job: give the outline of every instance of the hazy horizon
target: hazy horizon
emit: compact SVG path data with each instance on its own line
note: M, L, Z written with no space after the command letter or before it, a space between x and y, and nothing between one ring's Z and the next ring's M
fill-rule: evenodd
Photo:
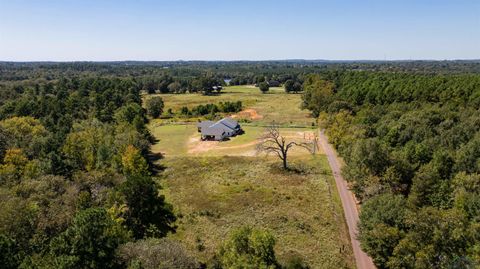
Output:
M450 62L459 61L480 61L480 58L462 59L390 59L386 60L380 59L290 59L268 59L262 60L240 59L225 60L221 59L209 59L205 60L193 59L161 60L137 60L133 59L117 60L1 60L0 58L0 63L83 63L116 63L131 62L146 63L150 62L154 63L171 62L241 62L286 62L290 61L295 62L295 61L316 62L329 62L333 63L350 62L420 62L441 62L446 61Z
M351 0L328 1L299 0L294 2L269 0L258 2L251 0L239 2L207 0L203 1L184 0L175 2L142 0L138 1L95 1L91 0L81 1L65 0L36 1L30 0L8 1L0 0L0 61L28 62L43 61L64 62L87 61L91 62L124 61L259 61L300 60L353 61L475 60L480 58L480 1L466 0L454 1L442 0L436 1L430 0L384 1L372 0L359 2Z

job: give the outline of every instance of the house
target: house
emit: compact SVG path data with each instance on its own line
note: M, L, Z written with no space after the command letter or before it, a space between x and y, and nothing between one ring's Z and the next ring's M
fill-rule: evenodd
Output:
M216 122L208 121L202 121L197 124L198 132L200 132L202 140L213 140L220 141L226 138L234 136L241 132L241 128L237 121L230 118L224 118Z
M214 124L216 122L210 121L204 121L200 122L197 124L198 132L201 132L202 128L207 128Z

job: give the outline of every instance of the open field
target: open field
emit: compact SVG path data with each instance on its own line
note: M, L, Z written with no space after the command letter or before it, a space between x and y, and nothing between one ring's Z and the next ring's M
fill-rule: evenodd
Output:
M158 125L152 122L149 126L150 131L154 137L159 141L153 145L151 150L155 153L161 153L166 156L179 155L185 155L187 152L187 143L189 138L193 135L197 133L197 131L194 125Z
M259 138L264 130L264 127L250 126L243 126L245 133L232 138L227 141L201 141L195 125L191 124L163 125L158 125L152 124L150 127L152 133L159 141L152 148L152 152L161 153L166 157L173 156L185 156L183 155L193 156L255 156L256 152L255 147ZM310 141L313 139L314 129L302 128L281 128L281 132L287 139L299 142ZM293 148L290 153L292 156L309 155L308 151L302 148Z
M242 101L245 110L253 111L257 114L253 117L248 116L251 113L239 113L237 119L245 118L251 121L255 125L261 125L270 124L273 122L285 126L312 126L313 120L309 115L308 111L300 109L301 101L301 94L288 94L284 92L283 88L271 88L267 94L262 94L259 89L252 86L233 86L229 87L225 87L220 95L207 96L199 94L160 94L165 103L165 111L171 108L176 113L184 106L191 108L201 104L225 102L226 101ZM145 96L147 99L154 95ZM197 121L193 117L191 121Z
M313 268L354 268L348 234L343 217L341 205L327 162L323 155L314 157L304 156L301 162L294 162L294 166L301 170L301 173L285 172L279 168L278 163L268 159L247 157L173 157L164 159L162 163L166 168L160 181L167 200L173 204L179 217L177 234L170 235L186 246L187 250L204 262L210 259L231 230L243 225L247 225L269 229L277 238L276 251L279 261L284 262L292 256L299 256Z
M289 153L289 162L296 172L280 170L280 162L276 157L257 154L255 147L266 126L274 122L281 125L280 132L287 140L299 142L313 141L316 130L308 113L300 109L301 97L297 94L287 94L280 88L271 89L269 94L262 94L258 89L251 86L227 87L220 96L205 96L198 94L162 94L166 111L170 108L176 112L185 105L190 108L202 104L241 100L245 110L232 116L239 120L245 133L225 141L201 141L195 124L196 118L185 119L181 118L152 120L149 125L150 131L158 141L152 148L153 153L161 153L165 157L160 162L166 169L161 175L159 181L163 188L162 192L173 206L179 219L177 233L170 236L180 241L190 253L203 262L208 262L232 229L245 225L269 229L277 239L276 251L279 261L283 263L295 256L300 257L312 268L354 268L352 250L340 200L326 158L321 151L313 155L303 148L293 148ZM189 125L174 122L192 121ZM240 119L248 119L247 124ZM298 125L304 128L291 128Z

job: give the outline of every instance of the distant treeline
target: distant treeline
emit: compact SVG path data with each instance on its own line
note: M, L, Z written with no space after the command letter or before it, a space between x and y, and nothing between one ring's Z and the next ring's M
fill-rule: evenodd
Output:
M212 61L138 62L134 61L116 62L71 62L67 63L53 62L0 62L0 81L13 81L42 80L46 81L57 80L63 77L76 77L99 76L131 78L148 77L160 77L167 75L176 78L189 79L202 76L210 76L223 79L231 79L240 84L254 84L256 76L261 75L271 80L273 76L288 75L296 76L329 71L346 71L351 70L360 71L424 73L480 73L480 60L462 61L333 61L311 60L288 60L286 61L234 61L230 62Z

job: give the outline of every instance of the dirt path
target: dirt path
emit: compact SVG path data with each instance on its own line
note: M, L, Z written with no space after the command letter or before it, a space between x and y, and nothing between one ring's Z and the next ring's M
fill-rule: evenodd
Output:
M373 263L372 259L360 248L360 242L356 239L357 231L357 225L359 218L356 202L352 192L349 191L346 183L341 174L341 164L337 157L336 153L332 146L329 143L323 131L319 131L319 137L320 147L322 147L328 159L328 161L333 173L338 191L340 196L344 211L345 218L347 223L353 250L357 269L372 269L376 268Z

